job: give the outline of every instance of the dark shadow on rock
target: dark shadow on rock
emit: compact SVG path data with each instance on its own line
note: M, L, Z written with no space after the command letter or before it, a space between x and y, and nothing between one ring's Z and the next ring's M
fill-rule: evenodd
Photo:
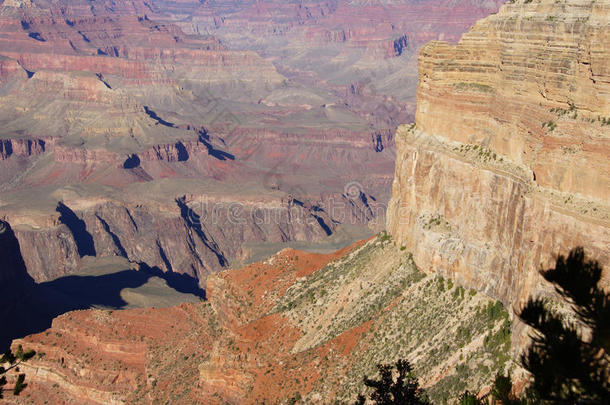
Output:
M0 351L4 352L11 340L10 334L15 325L12 319L23 317L19 312L20 307L13 304L20 301L25 293L34 287L35 283L28 273L21 253L19 243L10 225L6 222L0 220Z
M0 321L4 326L0 332L0 350L5 349L12 339L19 338L48 329L51 325L53 319L62 314L73 310L86 309L96 306L118 309L125 307L127 303L121 298L120 293L123 288L135 288L144 284L150 276L145 273L133 270L125 270L116 273L98 276L67 276L51 281L33 285L24 291L18 299L7 304L8 312Z
M0 351L4 351L13 339L44 331L50 327L54 318L66 312L101 307L111 309L123 309L128 305L121 296L121 291L126 288L136 288L142 286L152 277L158 277L164 279L168 286L181 293L193 294L205 300L205 290L200 288L196 279L187 275L175 273L166 273L155 267L142 263L139 270L125 270L114 273L95 276L81 276L75 275L63 277L51 281L38 284L31 283L28 287L23 289L22 293L11 302L2 305L0 322L3 326L0 332Z
M124 161L123 166L124 169L133 169L140 166L140 161L139 157L135 154L132 154Z
M91 41L86 35L79 30L78 32L77 30L78 34L80 34L82 38L85 42L90 43Z
M158 248L159 254L168 272L173 272L173 267L166 254L159 240L157 238L156 243L156 244Z
M301 201L295 198L293 202L297 205L311 211L310 214L315 219L326 234L328 236L332 235L333 232L322 216L315 214L318 213L323 213L324 209L316 205L306 202Z
M373 141L376 153L377 152L382 152L384 149L383 141L382 139L382 135L380 134L374 134L373 137Z
M36 32L31 32L27 35L31 38L41 42L46 42L46 40L42 37L40 33Z
M208 133L204 130L199 130L199 142L203 144L207 148L208 154L214 157L219 160L235 160L235 156L232 154L219 149L214 148L212 144Z
M189 154L186 148L183 143L179 141L175 145L176 148L178 153L178 161L187 161L189 158Z
M327 236L328 236L332 235L332 231L330 228L326 223L323 218L317 215L313 214L312 215L316 220L322 229L323 229Z
M181 216L190 230L195 231L195 233L208 249L213 252L216 256L220 266L224 267L228 265L228 261L220 249L216 242L208 238L201 225L201 219L199 215L191 209L187 205L184 197L175 200L179 208L180 208Z
M186 274L171 272L165 272L156 266L152 267L145 263L139 263L139 271L148 275L151 277L155 276L164 279L169 287L181 293L192 294L198 296L199 298L206 299L205 290L199 287L198 280L190 275Z
M55 210L61 214L59 220L68 227L74 238L78 252L81 257L86 256L95 256L96 254L93 238L91 234L87 231L85 222L79 218L70 208L61 202L59 202Z
M125 258L129 257L128 256L119 238L115 233L111 231L110 227L106 221L103 218L96 214L96 217L104 229L107 234L111 237L115 246L118 251L119 255Z
M165 120L160 117L151 109L147 106L144 106L145 111L148 116L157 122L157 123L167 127L171 127L171 128L175 127L174 123L169 122Z
M0 316L3 315L6 308L2 303L11 302L17 300L21 293L32 287L35 283L28 273L23 259L21 253L19 243L9 223L0 220ZM0 324L0 330L6 325Z
M199 287L198 280L188 275L162 271L157 267L152 267L144 263L139 263L139 270L128 269L109 274L85 276L72 275L37 284L27 273L18 241L9 225L0 220L0 295L0 351L2 352L8 348L12 340L49 329L54 318L69 311L99 307L111 309L122 309L128 305L121 296L121 291L126 288L136 288L142 286L152 277L164 278L168 286L181 293L192 294L205 300L205 290Z
M30 71L22 67L26 73L28 78L29 79L33 77L35 73L36 72Z

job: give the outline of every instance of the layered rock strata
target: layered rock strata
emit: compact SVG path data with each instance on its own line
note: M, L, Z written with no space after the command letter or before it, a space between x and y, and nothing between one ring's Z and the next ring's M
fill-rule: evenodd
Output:
M557 254L566 254L575 246L583 246L587 254L598 260L607 268L610 264L610 125L610 71L607 62L610 58L610 1L592 2L576 0L558 3L551 1L529 2L518 1L504 5L497 14L480 21L455 45L435 41L423 48L420 57L417 113L415 124L400 127L397 133L397 160L392 199L388 210L387 227L398 243L414 253L415 261L427 270L451 276L502 300L508 307L518 309L529 296L549 289L538 274L539 267L552 265ZM608 287L610 281L607 271L602 282Z
M282 403L300 398L304 403L352 402L363 388L362 377L375 373L375 364L405 357L414 362L418 375L435 402L454 399L462 392L460 387L478 390L487 386L497 371L509 365L510 330L506 313L499 302L418 270L407 252L396 247L385 235L334 253L322 255L286 249L267 260L239 269L221 272L210 277L206 288L208 301L168 308L117 311L95 310L70 312L55 319L52 328L14 343L35 349L40 355L22 365L30 386L20 397L6 396L8 403L74 402L84 404L172 402L194 404L235 404Z

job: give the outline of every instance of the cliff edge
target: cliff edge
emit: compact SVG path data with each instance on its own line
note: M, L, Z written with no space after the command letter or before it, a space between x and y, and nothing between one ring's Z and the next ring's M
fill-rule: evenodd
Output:
M601 262L607 270L610 260L610 70L610 1L531 1L506 3L498 13L480 21L455 46L434 40L422 49L419 61L418 101L415 124L400 127L397 133L397 162L392 196L387 215L387 228L398 243L413 252L415 262L425 270L438 272L500 299L509 308L518 309L529 296L549 290L536 270L552 264L557 253L566 254L572 247L583 246L587 254ZM609 284L607 272L603 282Z

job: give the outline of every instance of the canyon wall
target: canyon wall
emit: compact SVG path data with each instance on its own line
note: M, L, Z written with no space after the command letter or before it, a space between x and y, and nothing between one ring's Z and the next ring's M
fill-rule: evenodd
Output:
M447 275L500 299L508 308L518 309L529 296L550 290L538 274L539 267L552 265L557 254L566 254L575 246L583 246L589 256L600 261L607 269L610 265L610 125L610 28L610 1L593 2L577 0L560 2L542 0L534 2L519 1L503 5L498 13L480 21L455 45L434 41L421 49L416 123L397 130L397 162L392 196L387 215L387 228L398 243L413 252L415 262L425 270ZM602 283L610 285L607 271Z
M248 242L280 243L295 240L317 241L332 233L336 227L329 215L313 206L295 204L293 200L271 197L254 199L236 196L189 195L176 199L172 204L156 204L149 201L146 205L99 198L59 202L55 213L37 216L8 214L4 223L13 227L29 275L38 283L73 273L79 269L83 256L119 256L146 268L157 268L165 272L179 272L193 277L203 285L207 276L243 258L242 244Z

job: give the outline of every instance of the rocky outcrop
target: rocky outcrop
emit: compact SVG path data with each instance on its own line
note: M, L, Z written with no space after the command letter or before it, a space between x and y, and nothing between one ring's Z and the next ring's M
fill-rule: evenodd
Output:
M40 355L24 364L23 369L27 376L29 397L5 397L11 403L41 403L58 399L88 404L111 403L145 403L179 399L190 404L285 402L299 396L304 403L353 402L362 388L362 376L374 374L375 364L407 357L413 362L420 378L435 402L458 397L464 384L477 390L488 384L495 372L511 361L505 356L510 343L506 311L487 297L419 271L408 254L395 246L386 235L328 254L316 254L286 249L265 261L211 276L206 287L208 301L169 308L116 311L96 310L70 312L55 319L50 330L13 342L38 351Z
M608 148L608 126L602 120L610 114L610 69L606 62L610 52L607 20L609 11L607 2L572 1L560 6L552 2L544 2L505 4L499 14L482 20L454 47L444 43L431 43L422 50L420 60L420 80L416 121L418 129L428 133L441 135L449 140L486 146L513 162L527 166L535 175L535 182L544 187L608 201L607 186L610 180L607 164Z
M584 246L587 253L608 268L610 261L610 201L609 130L604 117L610 116L610 79L607 62L610 55L608 22L610 3L572 0L565 3L520 1L504 5L498 13L479 22L454 46L441 42L434 42L421 49L416 124L401 127L397 133L397 160L392 199L388 211L387 227L398 243L412 251L416 262L424 269L450 276L502 300L508 307L518 309L529 296L547 289L536 271L541 267L551 265L556 254L565 254L575 246ZM610 285L607 273L603 285Z
M141 393L147 390L170 390L176 384L164 378L169 366L171 374L187 372L183 380L195 383L197 365L206 354L199 349L212 347L214 331L201 326L206 325L210 310L205 307L184 304L173 308L124 311L74 311L53 321L53 332L45 336L45 343L30 345L41 355L37 360L23 367L29 382L41 388L31 390L31 395L26 401L30 403L61 402L69 399L80 404L124 404L126 397L135 392ZM184 337L178 351L172 342L177 332ZM10 396L7 403L19 403L22 398ZM99 333L102 328L107 332Z
M37 282L44 281L73 273L78 267L80 257L75 239L73 235L65 225L57 223L57 225L47 228L37 229L27 226L15 226L15 233L20 245L28 273Z
M337 225L325 211L314 205L289 198L256 198L252 199L190 195L176 199L173 205L157 204L138 204L102 199L67 201L59 203L56 214L41 217L13 214L5 218L14 225L16 237L21 247L28 272L38 283L73 273L78 269L84 256L121 256L146 268L156 268L166 272L186 274L200 281L202 285L208 275L246 257L241 245L248 242L267 243L279 243L291 241L317 241L332 233Z
M116 154L103 149L85 149L71 146L57 145L53 150L54 160L58 162L70 163L87 164L91 165L109 163L114 164L118 164L120 158Z
M6 159L13 155L25 157L36 156L45 152L46 145L46 141L41 139L0 139L0 160Z
M19 64L16 60L6 57L0 56L0 82L5 82L9 80L13 80L17 77L23 80L27 78L27 73Z

